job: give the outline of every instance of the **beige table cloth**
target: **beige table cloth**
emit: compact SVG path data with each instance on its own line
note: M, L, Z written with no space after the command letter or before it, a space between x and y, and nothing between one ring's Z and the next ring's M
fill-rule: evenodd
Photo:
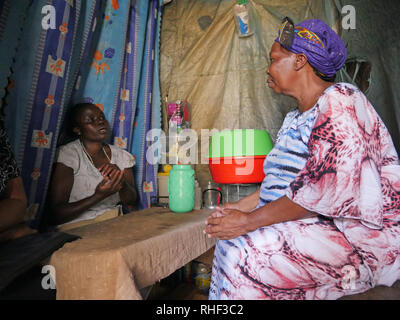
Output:
M49 263L55 268L55 279L58 299L142 299L139 290L155 283L202 254L215 245L215 240L207 237L203 232L205 225L204 221L210 214L210 210L202 210L179 214L164 208L152 208L135 212L106 221L68 231L69 233L78 235L83 238L70 243L66 243L62 248L53 253Z

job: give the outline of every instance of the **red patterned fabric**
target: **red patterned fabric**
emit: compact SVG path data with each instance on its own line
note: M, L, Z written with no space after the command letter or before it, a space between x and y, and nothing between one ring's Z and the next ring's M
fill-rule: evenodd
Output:
M286 195L295 202L312 211L334 219L336 225L343 233L351 244L360 254L371 269L375 283L390 285L400 276L398 257L400 253L400 235L399 231L400 213L400 170L399 159L390 135L382 121L364 94L354 86L342 83L334 85L334 90L320 100L320 111L308 143L310 155L306 165L291 184L287 191Z
M400 169L399 160L390 136L382 121L366 97L355 87L348 84L336 84L329 94L324 95L319 103L319 113L308 143L310 155L305 167L292 182L286 195L295 202L312 211L333 218L350 218L358 220L370 228L381 229L385 215L400 215Z
M308 140L303 136L307 131L303 127L284 122L285 127L294 129L284 130L274 148L287 151L289 155L297 154L302 140L308 148L308 155L301 169L291 181L285 176L287 187L282 193L306 209L318 213L317 217L281 223L261 228L232 240L218 240L216 245L209 299L336 299L342 296L360 293L378 285L390 286L400 278L400 169L399 160L390 136L382 121L365 96L353 85L341 83L328 88L320 98L316 106L318 112ZM279 161L277 156L268 158L268 161ZM278 168L267 164L267 171ZM290 142L298 136L298 143ZM295 135L295 130L303 134ZM267 172L266 179L270 176Z

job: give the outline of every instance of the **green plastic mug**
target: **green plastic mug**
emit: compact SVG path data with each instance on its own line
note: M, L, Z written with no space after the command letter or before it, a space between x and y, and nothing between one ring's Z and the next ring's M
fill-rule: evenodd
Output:
M183 213L192 211L194 207L195 189L195 180L194 176L195 172L190 165L174 165L172 169L169 173L168 185L169 201L169 207L171 211L178 213Z

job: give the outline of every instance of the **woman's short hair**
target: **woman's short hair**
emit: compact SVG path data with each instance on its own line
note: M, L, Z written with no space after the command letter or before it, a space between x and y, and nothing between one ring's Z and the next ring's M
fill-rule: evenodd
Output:
M61 138L60 144L64 144L78 138L78 135L72 130L75 128L79 126L78 120L77 119L80 113L83 110L87 107L92 106L97 106L93 104L88 102L82 102L84 103L79 103L74 105L70 108L68 109L66 114L65 121L64 131Z

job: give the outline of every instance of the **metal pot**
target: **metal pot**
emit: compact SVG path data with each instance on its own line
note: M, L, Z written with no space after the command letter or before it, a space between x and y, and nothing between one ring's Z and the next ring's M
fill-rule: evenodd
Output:
M221 191L220 188L211 188L209 183L209 187L203 191L202 195L203 203L203 207L207 209L214 209L222 203L222 198L223 196Z

